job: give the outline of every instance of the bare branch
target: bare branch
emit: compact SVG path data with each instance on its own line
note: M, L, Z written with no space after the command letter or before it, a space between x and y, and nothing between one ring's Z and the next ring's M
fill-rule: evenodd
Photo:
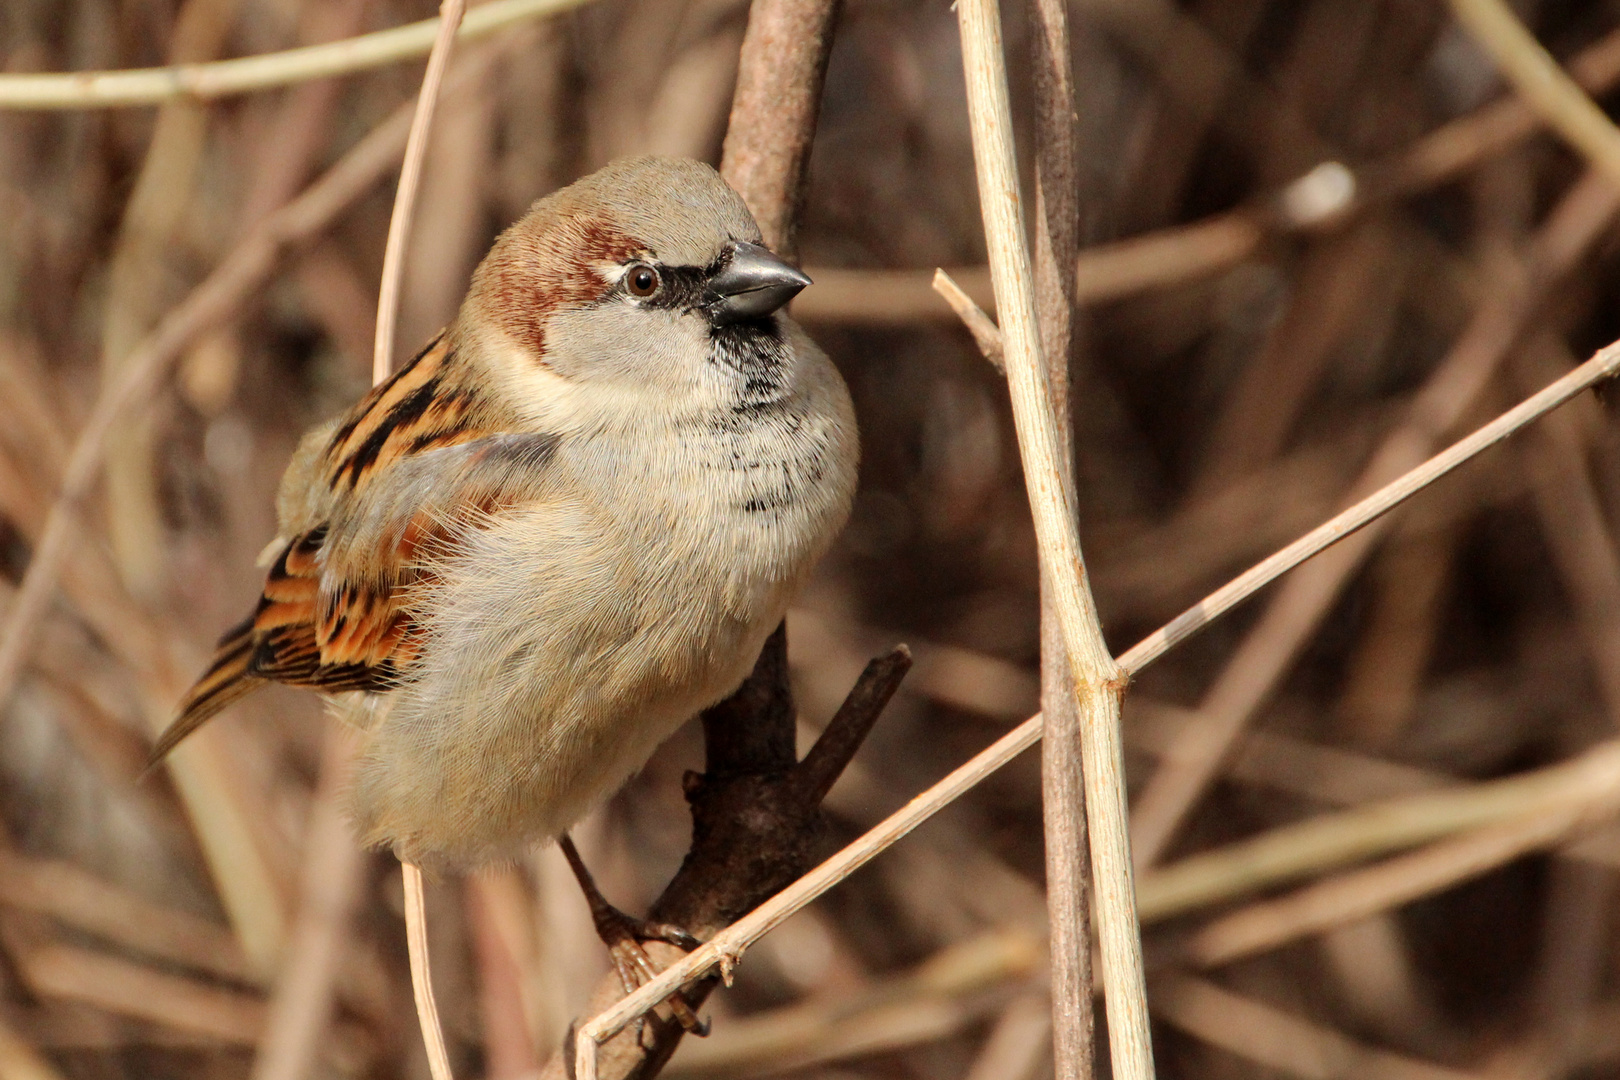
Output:
M1620 184L1620 133L1604 113L1534 37L1503 0L1449 0L1454 14L1491 56L1518 93L1537 114L1614 183Z
M838 0L754 0L742 48L738 78L721 164L722 175L743 197L761 227L767 245L788 259L795 257L797 221L803 201L812 139L819 111L834 22L839 8Z
M431 52L441 21L434 18L334 42L230 60L145 69L38 74L0 74L0 109L79 109L149 105L177 99L207 100L362 71L423 56ZM584 5L589 0L493 0L474 9L463 22L457 39L469 43L516 22L557 14Z
M1055 1075L1062 1080L1088 1080L1093 1075L1094 1035L1090 877L1087 859L1086 799L1082 777L1081 736L1074 682L1067 655L1050 566L1043 562L1041 577L1041 706L1045 721L1042 749L1042 805L1050 947L1050 988ZM1065 0L1029 0L1035 115L1035 160L1036 182L1033 269L1033 291L1057 441L1057 475L1070 513L1077 506L1070 392L1070 365L1079 220L1079 173L1076 102Z
M900 645L888 654L870 662L838 711L797 768L805 798L819 804L862 744L883 709L896 691L913 663L907 646Z

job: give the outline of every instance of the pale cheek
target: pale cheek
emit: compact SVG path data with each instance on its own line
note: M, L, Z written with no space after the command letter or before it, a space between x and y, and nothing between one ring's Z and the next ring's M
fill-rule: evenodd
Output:
M603 306L554 316L547 325L548 359L560 374L583 383L609 384L631 392L652 392L680 397L698 391L707 380L708 326L700 317L666 310L640 308L629 303L610 303Z
M572 429L580 410L578 400L583 388L541 360L534 351L502 333L487 333L482 336L480 354L502 398L535 428L562 433Z

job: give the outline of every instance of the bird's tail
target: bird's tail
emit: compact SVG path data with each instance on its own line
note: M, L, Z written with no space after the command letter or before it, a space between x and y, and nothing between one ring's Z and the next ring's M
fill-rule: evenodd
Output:
M183 740L208 720L235 702L258 688L264 680L250 673L250 665L256 646L253 636L253 621L252 616L226 633L220 640L211 664L182 699L176 717L157 740L145 770L150 773Z

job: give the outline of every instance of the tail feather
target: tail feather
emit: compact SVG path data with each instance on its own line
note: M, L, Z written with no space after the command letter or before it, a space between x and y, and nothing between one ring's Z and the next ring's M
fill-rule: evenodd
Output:
M182 699L177 716L158 739L148 760L147 771L154 770L178 744L212 717L258 688L264 680L250 673L250 664L257 645L253 638L253 619L249 619L222 636L212 663Z

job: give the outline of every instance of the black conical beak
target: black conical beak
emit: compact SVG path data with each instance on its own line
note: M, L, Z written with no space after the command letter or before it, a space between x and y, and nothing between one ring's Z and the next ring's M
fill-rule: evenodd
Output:
M812 281L809 277L786 263L763 246L747 242L731 241L720 268L707 281L707 301L702 308L711 324L718 327L767 315L779 309Z

